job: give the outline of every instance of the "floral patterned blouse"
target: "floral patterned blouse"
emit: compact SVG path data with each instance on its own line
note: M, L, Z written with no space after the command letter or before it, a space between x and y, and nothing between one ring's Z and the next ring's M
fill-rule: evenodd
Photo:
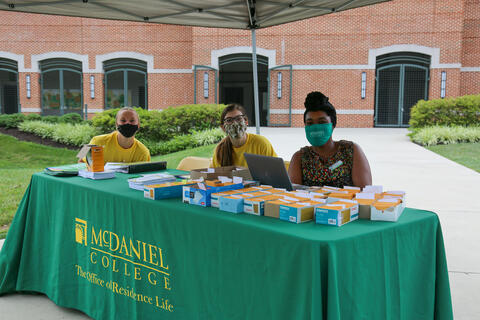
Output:
M353 186L352 174L353 162L353 142L344 140L337 141L338 147L337 152L329 158L325 159L315 152L313 147L305 147L300 150L303 152L301 160L302 175L303 185L312 186L330 186L342 188L345 186Z

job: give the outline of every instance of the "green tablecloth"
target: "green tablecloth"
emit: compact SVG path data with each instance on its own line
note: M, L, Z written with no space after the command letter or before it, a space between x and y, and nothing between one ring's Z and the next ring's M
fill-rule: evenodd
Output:
M383 319L452 319L451 299L442 234L438 218L435 213L407 208L397 223L358 220L341 227L316 225L312 222L299 225L265 217L223 212L215 208L206 208L185 204L178 199L154 201L143 197L143 192L129 189L124 174L118 174L116 179L96 181L79 178L61 178L35 173L19 207L0 255L0 294L18 291L32 291L44 293L58 305L78 309L97 319Z

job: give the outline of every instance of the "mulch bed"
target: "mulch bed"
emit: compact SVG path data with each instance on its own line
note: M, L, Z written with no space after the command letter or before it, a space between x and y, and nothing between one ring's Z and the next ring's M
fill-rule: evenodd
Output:
M0 133L12 136L18 139L18 140L31 142L48 146L60 148L65 148L73 150L79 150L80 148L76 146L68 145L57 142L47 138L42 138L33 134L21 131L16 128L8 128L0 127Z

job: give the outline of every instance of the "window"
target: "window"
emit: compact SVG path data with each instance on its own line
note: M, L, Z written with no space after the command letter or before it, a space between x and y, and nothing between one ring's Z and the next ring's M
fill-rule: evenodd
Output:
M26 75L26 96L27 98L31 98L31 80L30 75Z
M440 92L441 98L445 98L446 94L446 73L447 72L443 71L441 73L441 94Z
M361 77L361 98L364 99L366 98L366 72L362 72Z
M51 115L61 115L66 113L75 112L81 113L83 104L82 81L82 66L81 62L68 59L48 59L40 62L41 76L42 114Z
M209 94L209 77L208 72L204 72L204 84L203 88L204 92L204 98L208 98Z
M277 82L277 97L278 99L282 98L282 73L280 72L278 73Z
M118 108L127 106L132 107L140 107L146 109L147 107L147 66L146 62L132 59L113 59L104 62L105 80L105 109Z

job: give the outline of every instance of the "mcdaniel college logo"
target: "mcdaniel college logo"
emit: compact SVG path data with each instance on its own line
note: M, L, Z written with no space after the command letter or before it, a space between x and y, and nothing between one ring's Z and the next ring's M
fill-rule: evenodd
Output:
M75 218L75 238L77 243L86 245L87 247L87 221L77 218Z

